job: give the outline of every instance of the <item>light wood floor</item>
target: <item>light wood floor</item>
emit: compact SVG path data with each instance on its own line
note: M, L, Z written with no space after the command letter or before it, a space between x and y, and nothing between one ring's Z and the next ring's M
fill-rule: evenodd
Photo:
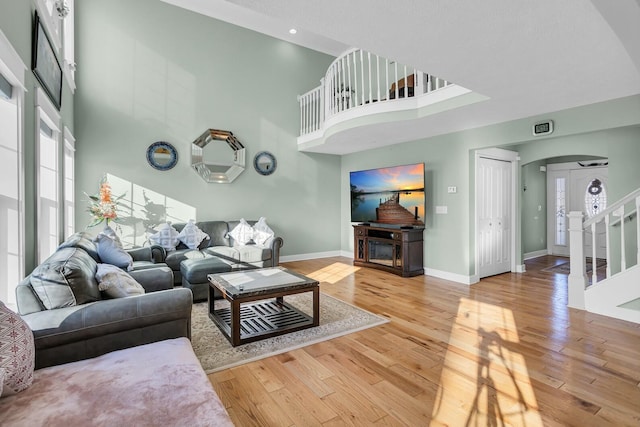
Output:
M564 260L552 257L541 257L527 263L527 273L500 275L485 279L471 287L426 276L405 279L372 269L354 268L347 257L287 263L286 267L321 281L320 291L391 319L387 324L209 375L236 426L321 426L367 425L532 426L640 426L640 325L567 308L567 276L541 270Z

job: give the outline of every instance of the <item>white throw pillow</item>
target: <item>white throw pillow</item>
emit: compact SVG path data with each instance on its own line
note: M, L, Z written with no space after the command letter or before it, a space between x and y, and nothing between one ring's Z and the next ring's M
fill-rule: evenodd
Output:
M35 347L33 334L26 322L16 313L8 308L0 301L0 396L4 397L15 394L27 388L32 384L35 365Z
M96 279L98 282L98 289L106 293L107 296L111 298L121 298L134 295L140 295L145 293L144 288L126 272L116 266L109 264L98 264L96 275Z
M275 235L274 231L267 225L265 217L260 217L257 223L253 226L254 232L253 239L256 244L262 246L270 246L271 242L272 242Z
M200 229L199 229L193 220L189 220L188 222L179 234L178 234L177 238L190 249L197 249L202 241L211 237Z
M165 250L170 251L175 250L176 247L179 241L178 238L178 233L173 226L169 223L160 224L156 229L157 232L149 237L150 242L153 244L162 246Z
M253 228L248 224L244 218L242 218L237 226L231 231L227 234L234 239L235 243L241 246L245 245L252 241L254 232Z

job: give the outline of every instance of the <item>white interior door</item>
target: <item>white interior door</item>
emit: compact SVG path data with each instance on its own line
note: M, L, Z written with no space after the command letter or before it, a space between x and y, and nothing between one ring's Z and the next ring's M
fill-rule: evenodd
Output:
M478 253L478 273L480 278L511 271L511 229L512 167L511 162L480 157L477 164L477 196L478 233L477 237Z

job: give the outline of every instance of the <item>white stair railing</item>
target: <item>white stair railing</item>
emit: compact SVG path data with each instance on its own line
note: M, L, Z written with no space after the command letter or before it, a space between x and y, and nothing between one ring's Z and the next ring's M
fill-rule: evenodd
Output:
M585 256L590 255L592 260L591 285L598 284L596 264L597 257L596 230L598 224L605 223L606 269L605 278L607 279L628 270L627 259L627 247L636 247L636 260L635 265L640 265L640 227L637 222L637 215L640 210L640 188L610 205L607 209L583 222L583 212L570 212L569 217L570 249L570 274L568 279L569 293L568 305L575 308L585 309L585 298L584 294L589 282L586 270ZM619 226L619 232L615 232L619 239L620 243L619 260L617 256L615 261L619 261L620 270L612 274L612 231ZM592 254L585 254L585 248L584 235L587 230L591 231L592 239L591 245L592 249ZM636 217L636 233L632 236L627 236L625 228L627 223ZM632 239L636 241L631 243L627 240Z
M336 58L328 68L320 86L298 97L301 121L300 136L320 130L325 120L348 110L370 106L375 103L390 102L402 102L409 98L422 96L453 84L443 79L429 75L411 66L399 63L359 49L351 49Z

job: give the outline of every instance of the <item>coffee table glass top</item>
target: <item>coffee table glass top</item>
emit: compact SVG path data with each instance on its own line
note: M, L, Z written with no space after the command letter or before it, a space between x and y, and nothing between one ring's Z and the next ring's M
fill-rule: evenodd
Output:
M213 274L208 275L209 280L221 291L234 298L259 295L263 293L268 293L276 289L285 291L290 290L316 286L318 283L317 281L302 275L288 270L282 267L274 267L260 269L239 271L227 273Z

